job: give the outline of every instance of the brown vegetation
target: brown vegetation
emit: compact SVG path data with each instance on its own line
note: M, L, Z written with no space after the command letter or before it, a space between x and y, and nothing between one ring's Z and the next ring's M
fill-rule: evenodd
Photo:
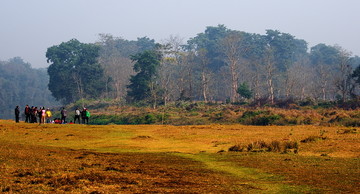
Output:
M0 121L0 191L12 193L66 192L81 193L107 193L111 192L132 193L165 193L235 193L254 192L287 193L291 192L326 193L354 193L360 190L359 179L360 138L357 127L303 125L299 126L263 126L221 125L217 124L192 126L150 125L109 125L103 126L85 125L29 124L10 121ZM242 152L227 152L233 145L239 145L238 149L244 148Z
M236 124L238 123L248 125L313 125L332 126L341 125L349 127L360 127L360 110L347 110L336 108L327 109L323 108L318 108L294 106L290 108L264 107L255 107L225 104L206 104L202 102L195 103L185 102L180 102L159 107L155 109L143 107L120 106L109 104L105 105L99 102L93 102L94 104L89 106L92 114L91 124L160 124L183 125L201 125L214 123L225 124ZM97 108L98 104L102 104L102 108ZM74 108L70 105L69 109Z

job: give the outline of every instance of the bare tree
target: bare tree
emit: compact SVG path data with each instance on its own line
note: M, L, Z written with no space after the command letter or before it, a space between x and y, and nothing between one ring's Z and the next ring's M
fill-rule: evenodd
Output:
M317 91L320 87L320 97L324 102L328 97L328 91L329 87L328 85L331 74L330 67L327 65L323 64L319 64L316 69L317 77L317 82L318 88L316 88Z
M308 95L306 91L309 90L308 87L312 83L312 79L311 72L309 69L309 62L308 58L304 57L302 57L302 58L289 67L286 72L286 94L285 92L286 97L293 97L302 100L304 100Z
M272 49L268 47L265 53L264 62L265 73L266 81L268 89L268 96L271 103L274 104L275 95L274 88L275 71L276 71L275 63Z
M209 63L209 60L206 55L206 51L203 49L198 52L199 63L200 65L201 83L201 90L203 99L206 103L208 101L209 85L210 75L210 71L207 67Z
M112 94L106 94L109 97L115 98L117 100L121 100L125 98L126 94L127 86L129 82L130 75L134 75L133 67L133 63L129 57L124 57L122 53L116 48L118 38L115 38L110 35L100 34L100 41L101 42L97 43L102 45L101 49L101 54L99 58L99 62L104 68L105 74L112 78L111 85L114 90L113 90ZM109 84L109 82L106 83ZM109 93L109 89L108 92Z
M336 73L335 78L335 83L336 87L339 91L340 92L342 97L342 101L345 102L350 94L351 88L351 82L349 78L350 78L352 72L352 68L349 61L350 59L351 53L339 47L336 48L339 50L339 60Z
M228 64L230 74L231 84L230 102L235 102L238 96L237 92L239 79L239 72L241 56L245 51L247 49L242 45L243 38L241 34L237 32L230 32L226 37L222 39L221 44L221 49L226 58L225 59L227 64Z

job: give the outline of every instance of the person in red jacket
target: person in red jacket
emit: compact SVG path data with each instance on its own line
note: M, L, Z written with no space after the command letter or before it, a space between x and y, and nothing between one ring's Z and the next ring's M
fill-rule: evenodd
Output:
M25 116L25 121L26 123L30 123L31 121L31 107L30 109L29 105L26 105L24 112Z

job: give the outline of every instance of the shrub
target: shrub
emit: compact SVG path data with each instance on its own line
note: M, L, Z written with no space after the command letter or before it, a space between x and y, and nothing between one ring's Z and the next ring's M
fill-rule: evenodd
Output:
M272 141L268 146L268 151L273 152L280 152L281 150L281 143L278 141Z
M152 114L148 114L144 116L144 124L152 124L156 122L157 120L156 116Z
M248 151L255 152L264 151L268 150L267 147L268 149L268 145L262 140L258 140L260 141L251 142L253 143L248 144L247 149Z
M265 113L265 111L245 111L242 116L241 118L246 119L247 118L251 118L261 114Z
M298 142L292 141L287 141L286 143L285 141L283 148L283 152L281 153L285 153L292 152L296 154L297 154L299 149L299 145Z
M117 124L153 124L157 122L163 122L167 120L169 116L168 114L161 114L155 115L157 114L147 113L149 114L141 115L129 115L131 114L125 115L93 115L88 123L98 125Z
M264 116L256 118L253 120L253 124L256 125L262 125L262 126L274 124L274 122L280 119L281 117L278 115L267 115L269 116Z
M306 99L301 101L298 103L300 107L301 106L314 106L316 104L314 100L310 98L306 98Z
M302 143L306 143L315 142L319 140L324 140L328 138L326 137L314 136L310 136L300 141Z
M287 109L292 108L296 108L297 105L296 104L295 100L292 98L288 98L284 99L278 99L276 100L274 105L275 107Z
M339 134L357 134L357 132L358 134L357 129L353 128L354 129L341 129L336 132Z
M256 125L265 126L267 125L278 124L275 122L282 118L281 116L277 114L273 114L269 111L263 111L259 110L261 111L245 111L241 117L239 118L239 122L243 124L250 125Z
M273 141L267 144L266 142L262 140L258 140L249 144L246 146L242 146L238 144L230 147L227 151L242 152L246 151L249 152L273 152L290 153L288 152L298 153L299 147L299 146L298 142L294 141L285 141L287 142Z
M233 145L235 146L231 146L228 150L229 151L237 152L241 152L244 151L244 147L239 145Z

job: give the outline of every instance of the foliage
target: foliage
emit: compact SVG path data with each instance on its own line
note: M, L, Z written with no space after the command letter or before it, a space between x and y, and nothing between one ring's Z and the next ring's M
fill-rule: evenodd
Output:
M215 27L209 26L206 28L204 33L200 33L195 37L190 39L188 42L189 49L195 49L199 50L203 49L206 50L206 57L210 59L210 63L208 65L209 68L214 70L216 71L220 69L221 67L225 65L224 61L222 59L222 55L221 53L219 44L221 39L225 37L226 35L230 30L228 29L223 25L219 25Z
M274 114L268 111L247 111L243 113L243 115L239 118L239 122L243 124L252 125L269 125L276 124L276 121L280 119L281 117L280 115Z
M254 108L245 105L227 104L218 104L195 102L197 103L185 102L171 103L166 106L162 105L155 108L147 106L131 106L121 105L116 101L83 100L67 106L67 110L75 110L76 106L81 109L83 102L93 115L90 121L94 124L149 124L193 125L217 123L222 124L229 124L240 123L246 125L257 125L261 126L268 125L277 125L281 126L290 125L308 125L313 124L326 126L331 125L354 126L352 127L360 126L359 120L360 116L359 110L347 110L331 108L324 108L308 106L296 106L296 108L282 109L284 108L276 108L278 105L272 107ZM146 118L145 114L150 114Z
M104 75L103 69L96 61L99 54L99 46L92 44L84 44L75 39L73 39L67 42L64 42L59 45L53 46L47 49L46 55L47 59L51 64L48 69L48 73L50 77L49 84L49 89L56 99L65 103L70 103L83 98L99 98L105 90L105 80L107 80Z
M20 117L24 120L23 109L27 104L31 106L39 106L52 107L60 105L51 95L50 91L48 90L47 85L49 77L45 69L33 69L29 63L25 63L21 58L16 57L6 61L0 61L0 118L5 119L10 119L14 118L13 116L14 108L19 104L21 111Z
M310 136L300 141L302 143L309 143L319 141L328 139L326 138L328 137L314 136Z
M295 60L304 55L306 55L307 51L307 43L303 40L297 39L293 36L287 33L282 33L276 30L267 30L265 35L264 37L270 47L270 51L272 49L275 60L275 64L280 71L285 71L290 64Z
M339 83L339 78L341 71L338 67L343 49L338 46L330 46L323 44L319 44L309 49L306 41L289 34L275 30L267 30L264 35L232 30L223 25L208 26L204 31L189 39L186 45L172 37L165 42L166 47L162 48L164 59L161 63L158 76L152 81L156 82L151 96L157 100L162 97L161 102L157 104L186 100L225 101L230 98L233 103L237 100L236 89L238 83L248 83L254 97L249 103L257 106L267 104L273 105L275 99L292 99L296 101L307 99L311 99L315 104L320 101L334 100L338 90L335 83ZM103 47L106 52L102 58L104 62L104 66L112 63L117 64L120 69L124 68L126 73L129 64L124 60L126 48L133 53L136 49L141 54L138 44L144 41L143 48L153 48L145 46L156 44L150 39L145 37L133 42L124 40L120 38L104 42ZM117 82L114 88L121 88L115 97L125 98L124 86L129 85L127 78L134 72L128 72L127 74L117 73L115 68L108 68L108 74L114 77L121 74L123 80L114 78ZM232 42L233 60L231 68L227 65L230 59L224 52L224 40L233 34L241 34L241 43ZM360 57L353 57L349 55L344 58L354 68ZM359 94L359 87L352 87L351 93L353 98ZM141 84L142 80L135 80L133 75L132 80ZM162 86L157 89L155 86ZM147 105L148 101L142 104ZM352 83L352 79L347 82ZM144 93L149 93L146 89ZM112 48L113 52L109 52Z
M352 76L356 81L356 83L360 85L360 64L359 64L354 71L352 75Z
M157 73L157 69L160 65L161 55L157 50L148 50L141 53L132 56L131 59L136 62L134 65L134 70L137 74L130 77L130 83L128 86L129 90L127 96L134 102L148 100L152 98L154 91L156 94L156 90L155 78Z
M230 147L227 151L234 152L276 152L287 153L292 152L296 154L297 154L299 150L299 146L298 142L294 141L288 141L282 142L275 140L268 143L263 140L259 140L253 142L246 145L242 145L238 144Z
M148 113L146 114L142 114L138 115L132 114L110 115L94 115L89 122L91 124L99 125L116 124L121 124L125 125L130 124L132 125L145 124L166 123L170 115L166 114L156 114Z
M245 83L240 84L237 90L237 93L242 97L248 99L252 98L252 92L249 87L247 83L243 82Z
M120 103L129 102L137 106L155 106L181 101L203 101L213 103L223 103L227 101L234 103L246 103L254 107L273 107L297 109L308 106L319 108L325 108L340 107L346 109L354 109L360 106L356 101L360 93L359 74L359 65L360 57L354 56L339 46L331 46L323 44L319 44L308 49L306 41L297 38L293 35L275 30L267 30L265 34L249 33L230 29L223 25L205 27L204 31L191 38L184 44L180 38L171 37L161 46L148 37L137 38L137 40L128 40L107 34L101 34L98 42L94 44L84 44L74 39L56 46L48 48L46 55L50 64L48 69L49 81L42 80L58 101L67 104L83 99L93 99L98 100L102 98L111 99ZM7 81L9 77L1 77L0 82L3 91L10 91L14 84ZM1 94L2 104L10 104L6 101L14 101L18 96L9 97ZM240 35L226 47L228 52L224 52L225 46L224 42L234 35ZM220 115L208 114L220 122L226 120L227 115ZM264 120L259 122L282 123L284 118L273 121ZM292 118L290 123L309 123ZM235 101L241 99L252 99L240 102ZM342 97L341 101L336 102L337 97ZM30 86L31 81L24 79ZM343 102L351 98L352 102ZM29 95L35 100L35 95Z
M326 45L324 44L318 44L311 48L310 54L310 58L312 63L318 65L322 64L325 65L333 66L337 64L338 62L339 52L335 47Z

